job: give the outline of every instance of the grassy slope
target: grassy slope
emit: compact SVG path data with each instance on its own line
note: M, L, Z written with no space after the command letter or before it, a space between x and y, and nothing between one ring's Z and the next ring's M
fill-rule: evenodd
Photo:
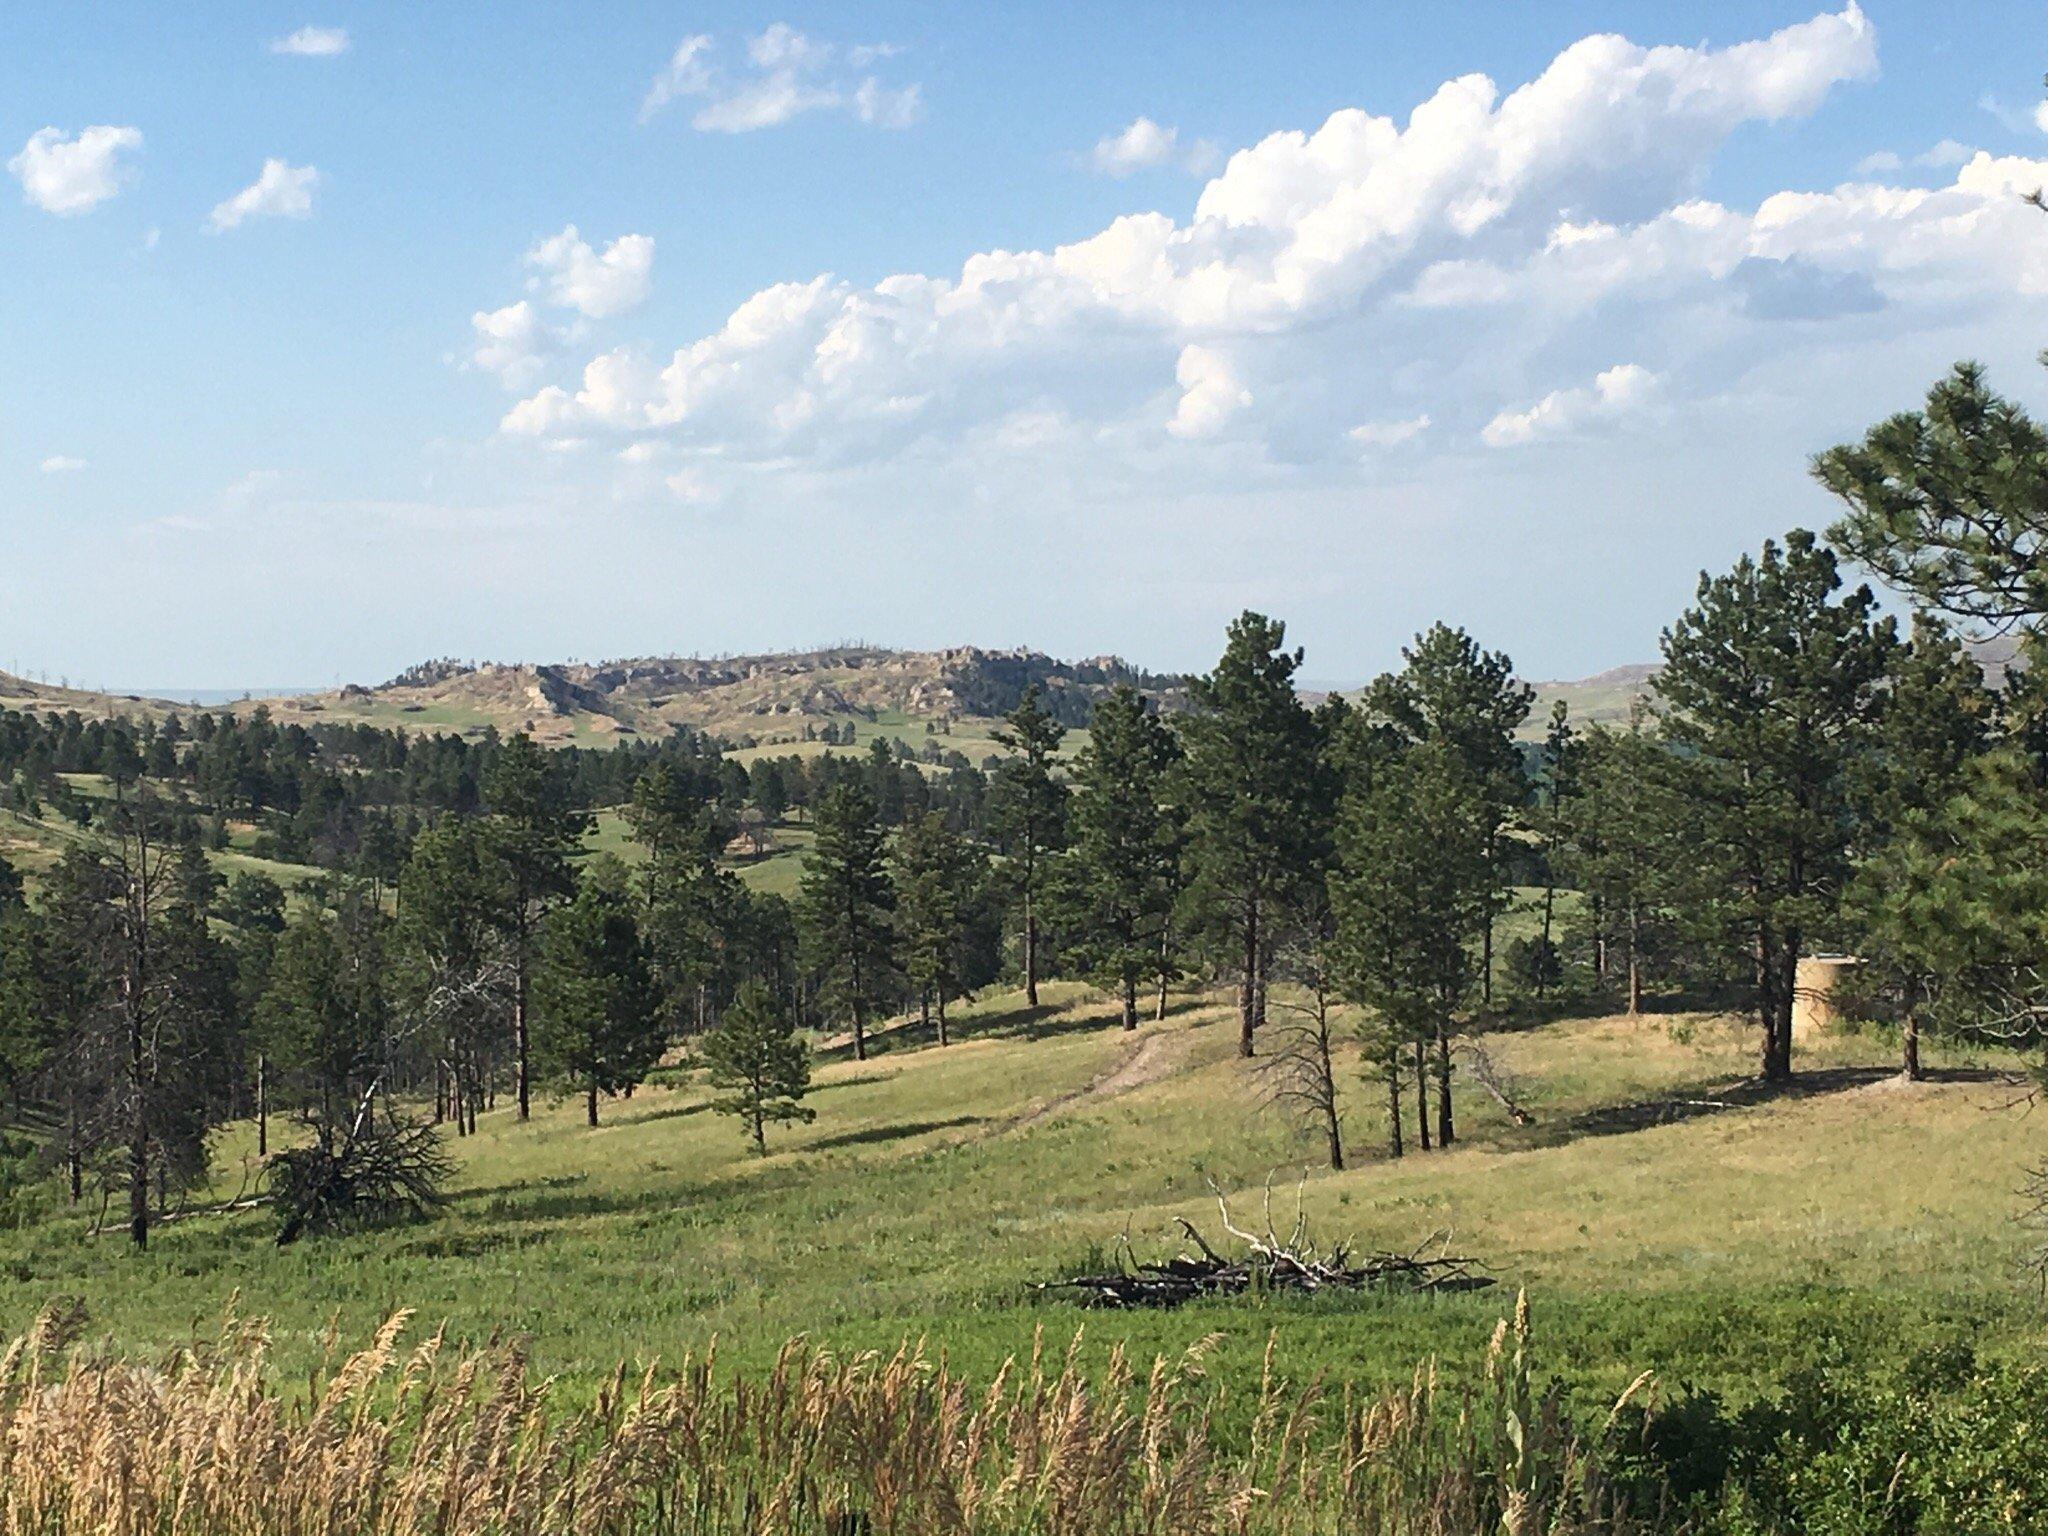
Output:
M899 1035L865 1065L828 1051L813 1098L817 1122L774 1132L769 1158L755 1160L693 1079L605 1106L606 1125L590 1132L575 1101L544 1107L525 1128L499 1110L464 1144L451 1209L427 1225L276 1251L259 1216L203 1220L163 1231L147 1257L79 1239L76 1217L0 1237L0 1335L55 1293L84 1295L101 1330L127 1345L157 1345L209 1326L230 1294L276 1319L283 1356L301 1360L332 1317L356 1335L399 1305L478 1337L502 1328L532 1331L540 1363L580 1394L618 1357L673 1356L716 1335L727 1361L760 1362L791 1332L873 1347L925 1333L963 1362L990 1368L1042 1325L1063 1345L1082 1315L1029 1297L1028 1285L1128 1231L1148 1247L1177 1213L1215 1224L1199 1169L1242 1193L1241 1219L1274 1169L1286 1187L1308 1161L1307 1206L1324 1234L1407 1249L1439 1229L1534 1294L1548 1368L1607 1392L1644 1366L1738 1392L1839 1337L1878 1358L1951 1337L2006 1351L2039 1346L2037 1311L2011 1268L2024 1240L2010 1221L2020 1169L2038 1156L2038 1127L2001 1106L2010 1090L1988 1081L1944 1081L1908 1091L1823 1078L1827 1091L1661 1125L1643 1102L1706 1098L1748 1064L1747 1035L1715 1020L1574 1020L1499 1038L1495 1055L1527 1082L1538 1122L1518 1130L1475 1094L1461 1103L1468 1143L1447 1154L1379 1161L1376 1094L1349 1069L1345 1088L1358 1165L1340 1176L1314 1169L1312 1139L1258 1107L1258 1082L1232 1054L1234 1028L1220 999L1184 999L1169 1021L1124 1037L1099 997L1061 984L1036 1016L1002 996L968 1012L963 1042L944 1052ZM1147 1353L1222 1331L1221 1371L1252 1371L1270 1328L1284 1369L1400 1379L1425 1352L1467 1368L1509 1291L1450 1298L1199 1307L1167 1315L1090 1315L1088 1349L1127 1339ZM1885 1058L1879 1044L1851 1036L1825 1041L1802 1065L1838 1069ZM1158 1077L1113 1097L1086 1091L1137 1048ZM229 1193L250 1147L235 1135L220 1150Z

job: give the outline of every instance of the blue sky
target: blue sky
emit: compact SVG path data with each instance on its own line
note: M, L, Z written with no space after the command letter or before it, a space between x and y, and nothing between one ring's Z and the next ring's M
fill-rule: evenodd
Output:
M1855 11L1808 4L1227 6L107 5L0 9L0 239L12 297L0 315L0 664L107 685L181 687L375 681L428 654L530 659L775 648L857 637L905 645L1020 644L1198 667L1242 606L1286 616L1319 678L1369 675L1424 623L1449 617L1547 677L1646 658L1700 571L1829 510L1801 473L1805 455L1912 401L1957 356L1984 358L2003 387L2038 404L2048 317L2048 226L2014 195L2048 178L2039 75L2048 65L2048 6L1877 4Z

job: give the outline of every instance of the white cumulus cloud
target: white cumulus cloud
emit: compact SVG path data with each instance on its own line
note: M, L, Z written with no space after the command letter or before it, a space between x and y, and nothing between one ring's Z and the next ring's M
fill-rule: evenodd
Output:
M1364 422L1351 428L1346 436L1363 447L1390 447L1417 440L1431 425L1431 418L1426 412L1411 418Z
M133 126L94 125L69 136L56 127L45 127L32 134L20 152L9 160L7 169L21 182L27 201L47 212L60 215L80 214L113 197L133 173L120 156L141 149L144 136Z
M44 458L39 465L40 472L45 475L55 475L71 473L83 470L87 467L87 461L80 457L59 454Z
M746 41L741 57L728 67L719 59L716 41L704 33L684 38L643 96L639 116L645 123L679 100L697 102L691 125L702 131L736 134L783 125L802 115L822 111L842 111L871 126L893 129L909 128L923 116L919 85L892 85L861 71L899 52L888 43L844 47L812 37L783 22L775 22Z
M1197 175L1214 168L1216 157L1214 146L1202 140L1183 147L1177 128L1160 124L1142 115L1125 128L1096 142L1089 159L1095 170L1120 178L1139 171L1172 164Z
M306 57L332 57L346 52L350 45L350 36L345 28L307 24L287 35L272 40L268 46L269 52L279 55Z
M527 254L526 262L541 274L549 300L593 318L607 318L626 312L644 301L650 291L655 242L651 236L630 233L613 240L600 253L581 237L574 224L540 242Z
M1505 411L1495 416L1482 431L1483 441L1492 448L1517 446L1574 432L1590 424L1625 417L1641 411L1655 395L1660 382L1655 374L1635 363L1625 363L1600 372L1591 386L1553 391L1523 411Z
M1877 69L1875 31L1853 4L1734 47L1646 47L1606 34L1573 43L1531 81L1508 90L1477 74L1451 79L1397 119L1350 108L1238 149L1182 210L1128 214L1072 244L982 250L956 269L852 283L828 273L761 289L714 327L659 350L605 350L572 375L532 386L500 421L507 436L656 443L719 466L722 487L746 475L929 475L931 465L973 459L1128 471L1154 492L1193 485L1220 497L1244 476L1358 471L1362 452L1407 443L1423 465L1556 434L1617 427L1732 387L1745 369L1784 369L2048 303L2048 241L2017 193L2048 182L2048 162L1980 154L1921 188L1862 179L1727 206L1699 195L1722 144L1741 128L1798 117ZM794 42L778 38L762 55L783 61Z
M256 181L214 207L209 217L209 227L217 233L232 229L251 219L270 217L305 219L312 214L313 193L321 174L312 166L293 167L280 157L266 159Z
M1210 347L1191 344L1182 349L1176 363L1175 376L1182 393L1168 430L1180 438L1200 438L1215 435L1234 414L1252 403L1254 398L1225 355Z
M567 337L545 320L532 302L521 300L495 310L475 312L472 317L473 345L470 359L476 367L495 375L509 388L527 387L540 375L549 360L559 352Z

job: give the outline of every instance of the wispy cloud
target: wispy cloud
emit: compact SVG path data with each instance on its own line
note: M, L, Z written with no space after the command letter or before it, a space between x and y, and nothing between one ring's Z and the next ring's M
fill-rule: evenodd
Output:
M88 467L88 461L83 458L62 454L46 457L40 462L39 469L43 475L58 475L78 472Z
M350 46L350 36L346 28L308 24L285 36L274 39L267 46L272 54L303 57L333 57L346 52Z
M841 111L870 126L902 130L922 118L922 96L918 84L893 85L861 70L896 56L899 49L886 43L844 47L812 37L780 21L747 40L743 59L728 67L719 60L716 40L704 33L684 38L644 94L638 116L644 124L678 101L697 102L691 125L703 132L741 133L783 125L808 112Z

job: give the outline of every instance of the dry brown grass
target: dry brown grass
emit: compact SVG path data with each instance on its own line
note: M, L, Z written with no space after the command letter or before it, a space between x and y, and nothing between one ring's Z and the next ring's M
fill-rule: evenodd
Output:
M1416 1536L1623 1531L1587 1446L1568 1427L1555 1400L1530 1390L1525 1306L1496 1333L1485 1387L1460 1403L1441 1401L1433 1368L1419 1370L1409 1390L1362 1402L1318 1383L1288 1387L1267 1368L1246 1443L1224 1445L1217 1435L1221 1394L1204 1384L1202 1344L1136 1378L1120 1352L1092 1379L1066 1354L1033 1353L978 1388L917 1346L841 1358L794 1340L765 1377L728 1380L706 1354L665 1375L617 1373L588 1409L558 1410L517 1342L457 1350L440 1333L403 1349L407 1313L391 1317L365 1350L344 1357L334 1350L303 1393L283 1389L267 1364L265 1326L230 1316L217 1338L153 1366L101 1356L75 1343L84 1319L76 1310L49 1309L0 1357L0 1536L369 1536L519 1536L523 1533L1034 1533L1039 1536L1181 1533L1389 1532Z

